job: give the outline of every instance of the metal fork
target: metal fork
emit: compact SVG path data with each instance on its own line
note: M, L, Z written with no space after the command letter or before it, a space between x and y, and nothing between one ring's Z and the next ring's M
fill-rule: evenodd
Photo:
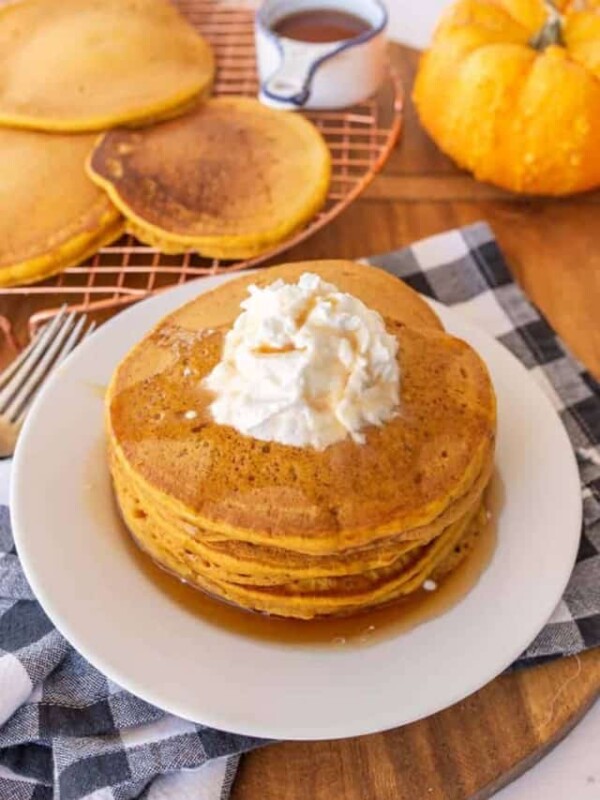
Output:
M19 432L25 417L32 403L44 382L74 348L92 333L95 323L86 326L88 316L68 313L64 307L32 340L0 376L0 459L13 454Z

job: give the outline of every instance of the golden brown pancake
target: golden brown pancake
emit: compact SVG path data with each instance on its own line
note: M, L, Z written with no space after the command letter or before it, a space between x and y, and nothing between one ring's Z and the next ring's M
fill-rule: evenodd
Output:
M425 327L443 330L443 326L435 312L422 298L405 283L384 270L366 264L340 259L290 263L249 272L199 296L178 310L177 320L182 329L197 330L231 325L240 312L240 304L247 296L249 285L263 286L279 279L290 283L297 282L303 273L310 271L317 272L324 280L334 284L342 291L360 298L363 303L383 316L413 328Z
M419 548L415 558L407 564L403 562L399 570L391 569L372 574L368 573L343 579L333 579L338 582L333 586L330 582L322 581L316 586L310 586L303 592L294 584L275 587L257 587L225 582L204 575L197 585L206 584L214 592L240 605L273 614L308 619L320 616L347 614L367 608L388 603L421 587L436 567L440 567L444 559L467 532L476 512L455 524L424 548Z
M345 576L388 567L415 549L427 544L434 536L413 540L399 541L392 537L369 547L357 548L329 555L308 555L272 546L263 546L229 538L201 529L174 517L169 517L165 510L121 469L117 460L113 459L110 466L120 506L129 506L128 515L143 521L140 537L149 536L159 539L169 551L206 562L225 579L242 583L272 585L325 577Z
M467 344L446 334L433 310L406 285L378 269L341 260L284 265L224 284L166 317L121 363L108 390L106 407L110 465L117 499L124 520L137 542L159 565L198 588L248 609L301 619L350 613L390 602L419 589L427 578L442 579L471 550L485 522L483 498L492 470L495 429L495 397L485 366ZM250 283L266 284L279 278L294 282L306 271L315 272L380 312L399 345L401 403L398 415L381 427L367 427L364 445L348 439L320 451L255 440L213 422L208 407L212 399L200 385L220 358L224 335L237 316Z
M493 446L485 461L483 467L463 495L450 501L441 514L425 524L403 529L385 531L373 531L371 536L348 536L344 542L338 530L333 528L328 532L323 531L311 537L293 532L285 535L280 531L274 534L270 531L253 528L232 530L230 526L204 528L202 519L193 516L188 510L181 515L181 507L167 494L157 491L155 487L134 470L120 448L111 440L109 444L110 459L116 481L129 488L134 495L144 503L144 510L155 508L159 510L159 515L167 519L178 528L197 531L200 538L212 546L214 542L234 544L236 549L243 543L260 547L263 553L274 547L278 548L283 558L287 558L287 553L336 557L352 555L350 551L363 553L372 548L382 548L382 554L386 553L384 545L420 543L432 540L451 524L465 516L479 501L489 482L493 467Z
M36 281L79 263L98 249L118 237L123 229L123 220L107 196L92 183L85 173L84 164L94 142L94 135L51 135L27 131L0 129L0 285L8 286Z
M245 574L228 573L190 547L189 539L184 543L170 534L127 495L120 493L117 483L117 496L124 519L139 546L161 566L192 585L243 607L276 615L308 619L321 616L345 614L393 601L420 588L425 580L430 577L440 580L457 567L472 548L486 522L485 511L481 498L474 509L447 528L433 540L404 551L400 547L398 557L387 566L339 575L275 582L264 582L254 575L255 561L247 560ZM308 569L316 557L305 557Z
M0 7L0 124L41 130L70 132L98 131L124 123L141 123L172 115L208 93L213 80L214 60L210 47L166 0L20 0Z
M108 394L108 433L119 460L172 515L228 537L310 553L333 553L368 544L391 535L408 537L441 519L447 524L461 515L478 481L486 483L491 466L495 427L495 398L487 370L473 350L463 342L435 329L412 329L388 318L388 329L398 337L401 375L401 409L397 417L382 427L366 428L366 444L358 446L348 439L320 451L257 441L211 421L208 406L211 399L198 386L219 360L224 331L189 328L181 321L194 318L190 305L168 317L134 349L117 370ZM399 315L407 292L403 289L399 298ZM195 410L197 418L186 419L187 410Z
M141 240L169 254L195 250L204 256L227 259L246 258L262 253L300 228L315 214L325 201L330 175L330 153L321 135L314 125L301 115L268 109L256 100L244 97L219 97L211 100L185 115L140 131L116 130L104 135L89 161L89 175L106 191L128 220L128 229Z

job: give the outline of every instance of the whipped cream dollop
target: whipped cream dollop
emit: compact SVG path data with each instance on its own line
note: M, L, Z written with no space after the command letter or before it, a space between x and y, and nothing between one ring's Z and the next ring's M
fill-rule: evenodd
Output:
M363 430L367 425L381 425L395 415L399 401L400 375L396 357L398 346L395 337L387 333L382 317L353 296L343 292L314 274L304 273L295 285L279 280L265 287L250 286L248 297L241 304L242 311L225 338L221 361L205 379L204 386L215 395L210 409L214 420L257 439L302 447L324 448L349 436L357 443L365 442Z

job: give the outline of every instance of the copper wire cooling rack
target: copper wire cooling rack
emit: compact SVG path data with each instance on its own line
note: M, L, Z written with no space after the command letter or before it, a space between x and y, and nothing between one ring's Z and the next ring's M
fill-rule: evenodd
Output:
M85 263L37 285L0 289L0 295L27 295L33 312L29 324L31 334L66 304L74 310L90 312L103 312L135 301L166 288L182 283L192 278L252 267L293 246L326 224L351 203L365 188L384 164L399 136L402 117L402 92L397 78L391 74L377 96L357 106L340 111L311 112L307 114L322 132L332 152L332 180L324 208L309 224L294 236L258 257L246 261L226 262L202 258L193 253L175 256L165 255L127 235L99 252ZM239 94L255 96L257 92L254 46L253 13L250 9L231 6L218 0L179 0L178 4L183 13L214 47L218 67L214 94Z

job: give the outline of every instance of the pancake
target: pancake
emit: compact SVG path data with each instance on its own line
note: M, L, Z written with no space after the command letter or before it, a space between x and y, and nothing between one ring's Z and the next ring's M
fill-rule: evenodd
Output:
M2 157L0 164L0 287L38 281L82 261L101 247L119 237L123 230L123 220L107 196L92 183L85 173L84 164L96 138L92 135L68 136L6 129L0 129L0 150Z
M113 469L116 493L125 518L135 521L136 538L143 548L153 547L160 548L162 564L168 568L172 559L188 562L193 571L208 573L212 579L257 586L294 586L297 593L313 593L317 587L335 587L336 583L350 577L367 575L369 579L394 574L402 570L438 536L418 540L398 541L393 537L368 548L356 548L330 556L308 555L225 539L217 541L207 532L167 518L145 498L141 498ZM459 519L440 532L440 539L475 513L482 503L481 494L470 510Z
M486 368L470 346L446 333L430 307L405 284L376 268L339 260L285 265L232 281L192 301L160 322L119 365L106 396L106 415L110 469L121 515L135 540L160 566L205 592L249 610L299 619L346 615L391 602L419 590L427 579L442 580L471 552L486 522L483 497L492 472L496 418L495 396ZM305 272L314 272L382 314L388 333L397 338L400 375L400 408L384 425L363 428L364 443L345 438L321 450L257 440L213 422L209 407L213 397L200 387L221 356L224 337L238 315L250 283L267 284L280 278L294 282Z
M383 568L366 570L348 575L268 584L258 582L250 575L225 574L199 553L187 548L175 547L162 526L155 527L152 521L118 492L119 501L124 520L137 543L158 565L194 586L250 610L282 616L306 619L331 615L344 615L390 602L418 590L429 577L440 580L457 568L475 544L486 522L485 510L481 497L475 509L451 525L430 543L416 546L399 554L395 561Z
M256 100L243 97L219 97L211 100L185 115L140 131L117 130L107 133L99 142L89 162L89 174L109 195L128 220L128 230L142 241L170 254L194 250L206 257L228 259L248 258L260 254L288 237L312 218L325 201L330 177L330 156L328 148L317 128L302 115L268 109Z
M361 570L349 568L349 564L370 564L379 566L393 560L393 554L430 541L438 536L452 523L462 518L477 505L490 480L494 463L491 453L482 470L464 495L450 503L441 514L426 525L372 536L369 542L350 543L345 547L339 544L339 534L329 540L322 534L322 542L294 536L272 535L268 537L255 530L240 530L234 533L226 528L202 528L200 522L189 515L180 515L173 511L173 504L133 470L113 441L109 440L109 451L114 483L117 491L128 495L140 508L142 516L158 515L162 520L160 524L176 530L179 537L183 530L197 542L193 547L188 538L183 545L195 550L200 542L214 551L217 545L221 558L213 552L211 560L239 560L245 546L247 553L252 552L251 560L256 563L256 555L264 562L260 569L278 576L284 572L302 571L307 568L306 556L317 557L327 564L336 563L341 573ZM308 574L315 575L312 561ZM327 574L335 571L328 567ZM257 564L253 563L253 575Z
M122 472L116 460L111 465L115 489L121 507L128 506L127 516L144 521L139 523L138 539L143 546L145 536L162 541L169 552L178 554L185 560L186 556L200 559L208 564L225 579L260 585L272 585L326 577L345 576L388 567L415 549L429 542L434 535L416 540L398 541L393 537L368 548L356 548L331 555L308 555L272 546L263 546L226 538L171 517Z
M257 441L212 422L208 409L211 398L198 387L220 358L224 330L185 327L195 317L192 304L166 318L118 367L107 396L107 418L110 447L124 472L150 495L167 515L230 539L311 554L330 554L369 545L393 535L400 541L435 535L472 508L488 481L492 465L495 427L495 397L485 365L467 344L434 328L411 328L387 317L387 329L398 337L401 378L401 413L384 426L367 428L364 446L347 439L320 451ZM411 294L405 286L398 295L398 317ZM365 285L369 284L371 272L365 269ZM317 263L303 268L320 272ZM189 409L197 416L187 418Z
M290 283L297 282L302 274L309 271L318 273L325 281L333 283L342 291L358 297L367 306L383 316L413 328L425 327L444 330L440 320L429 304L405 283L385 270L365 264L339 259L296 262L248 272L201 295L177 310L177 324L183 330L196 331L231 325L240 312L240 304L247 296L249 286L254 284L261 287L278 280Z
M0 7L0 125L63 132L98 131L120 124L137 124L173 115L208 93L213 80L214 60L210 47L166 0L21 0Z
M470 525L477 516L473 515L451 526L445 534L417 552L416 558L398 572L391 571L373 575L365 574L346 579L334 588L327 585L322 589L310 587L306 593L299 592L296 586L290 585L272 588L250 587L232 583L227 583L202 576L197 582L200 589L204 585L210 591L241 606L272 614L303 619L334 615L345 615L391 602L420 588L436 568L443 570L443 561L466 534Z

